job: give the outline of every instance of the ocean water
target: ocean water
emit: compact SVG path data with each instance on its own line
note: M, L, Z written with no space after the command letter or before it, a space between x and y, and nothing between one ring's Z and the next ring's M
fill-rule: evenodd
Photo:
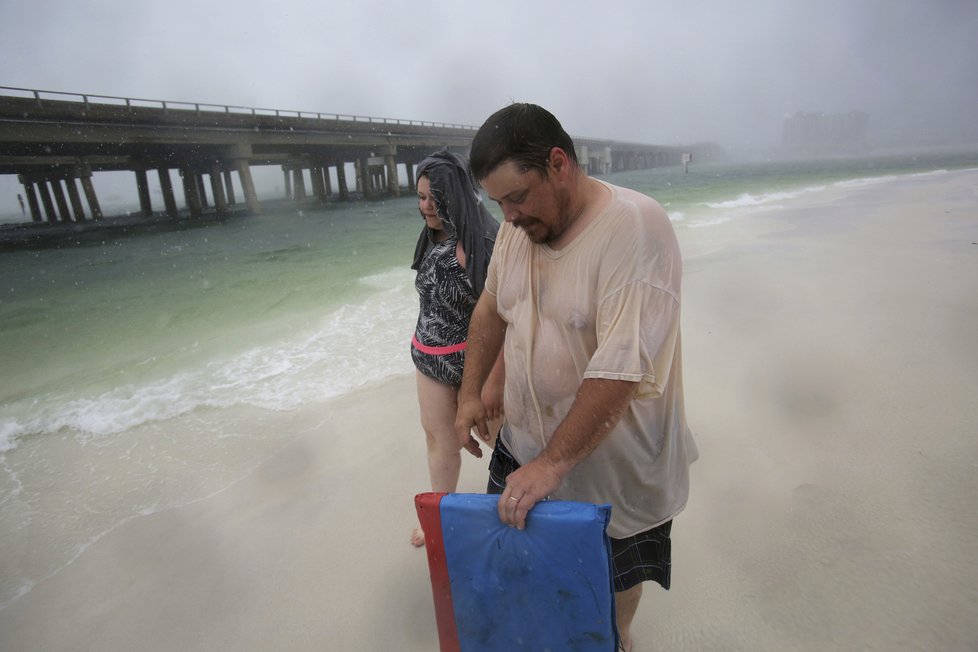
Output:
M4 382L0 394L0 451L24 438L66 428L104 437L145 422L169 418L202 406L225 407L238 403L283 410L350 390L353 386L405 370L392 346L395 331L410 332L414 295L409 265L419 225L411 198L396 201L347 204L325 210L266 214L191 229L134 235L87 246L3 253L0 258L3 280L0 302L0 354L4 362Z
M69 247L0 252L0 609L75 560L87 546L130 519L204 498L234 483L297 433L261 424L283 424L283 415L413 370L407 351L418 308L410 263L421 223L413 196L392 199L284 209L259 216L240 216L194 228L145 230ZM799 163L720 164L626 172L605 176L611 182L645 191L665 204L682 240L689 229L708 229L797 197L840 191L905 175L940 174L955 168L978 167L978 153Z

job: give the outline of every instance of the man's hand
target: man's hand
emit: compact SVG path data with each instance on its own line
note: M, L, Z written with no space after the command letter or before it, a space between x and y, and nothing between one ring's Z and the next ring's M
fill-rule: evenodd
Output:
M618 422L638 388L638 382L588 378L584 380L567 415L554 432L545 448L538 457L525 464L506 478L507 485L497 506L501 522L521 528L525 526L526 515L536 503L552 494L576 465L585 458L603 441Z
M497 507L500 519L503 523L523 529L528 512L540 501L545 499L558 489L562 480L555 467L540 458L536 458L506 477L506 488L501 495Z
M503 388L502 383L488 383L483 387L482 394L482 400L486 413L487 419L492 420L501 419L504 415Z
M478 444L472 436L471 432L474 428L477 434L484 442L489 442L491 437L488 425L486 408L481 399L477 396L469 398L460 397L459 404L457 409L455 427L457 436L461 444L469 450L469 442L473 442L477 448Z
M472 455L477 458L482 458L483 454L479 443L470 434L462 443L462 447Z

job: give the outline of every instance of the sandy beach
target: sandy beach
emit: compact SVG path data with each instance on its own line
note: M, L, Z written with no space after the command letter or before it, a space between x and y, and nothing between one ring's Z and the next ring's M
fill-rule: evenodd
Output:
M886 183L840 187L711 227L681 232L685 258L683 331L687 408L702 455L693 467L690 504L673 525L673 588L667 592L648 584L634 627L637 652L656 650L973 650L978 648L978 465L978 336L978 169L902 177ZM407 543L414 522L413 495L427 488L425 456L412 375L316 406L261 421L298 433L247 476L202 501L128 520L87 548L76 560L0 611L0 647L4 652L226 650L340 650L432 652L438 649L426 557ZM460 492L481 492L485 485L485 462L465 458Z

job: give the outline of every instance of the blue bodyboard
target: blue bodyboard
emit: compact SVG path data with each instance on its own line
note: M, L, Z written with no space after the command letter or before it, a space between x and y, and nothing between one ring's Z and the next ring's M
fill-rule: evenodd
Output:
M563 501L543 501L529 512L525 529L519 530L501 523L497 511L498 496L479 494L449 494L427 493L416 496L416 505L425 535L442 652L552 651L611 652L617 649L610 550L606 530L611 506Z

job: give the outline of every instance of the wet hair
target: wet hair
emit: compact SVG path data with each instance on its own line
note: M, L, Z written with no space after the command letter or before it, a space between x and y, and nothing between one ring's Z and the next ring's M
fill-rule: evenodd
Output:
M488 118L476 133L471 146L470 161L473 176L480 181L485 178L504 162L513 161L525 170L535 169L542 173L546 172L552 148L560 147L576 165L577 157L573 142L554 115L538 105L526 103L514 103L497 111Z
M467 258L466 273L477 297L483 290L489 262L499 224L484 205L477 184L470 174L469 167L464 158L443 148L432 154L419 163L416 170L416 179L428 178L444 232L461 243ZM427 224L420 233L411 268L417 270L433 244Z

